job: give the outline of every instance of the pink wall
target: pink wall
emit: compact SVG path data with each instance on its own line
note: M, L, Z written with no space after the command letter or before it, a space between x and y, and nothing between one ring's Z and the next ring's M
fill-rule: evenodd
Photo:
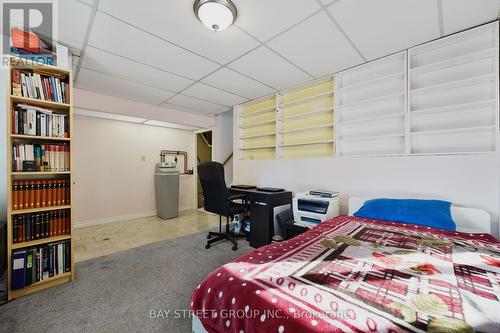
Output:
M192 168L193 145L192 132L183 130L169 129L125 122L80 116L75 116L74 123L74 165L73 169L75 182L74 189L74 202L75 224L80 226L153 215L155 214L154 184L154 168L159 159L159 153L161 149L181 150L188 152L188 167ZM192 209L194 190L192 175L183 175L180 180L180 210ZM143 155L146 161L141 161Z

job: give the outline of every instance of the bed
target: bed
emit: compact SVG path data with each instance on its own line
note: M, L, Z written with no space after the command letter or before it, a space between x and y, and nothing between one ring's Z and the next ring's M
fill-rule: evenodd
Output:
M500 332L500 319L497 312L500 307L500 242L488 234L490 219L488 213L477 209L454 207L452 213L459 231L447 231L429 227L344 216L330 220L290 240L259 248L213 271L194 291L192 296L193 332L380 332L474 332ZM351 214L364 203L365 198L351 198L349 204Z

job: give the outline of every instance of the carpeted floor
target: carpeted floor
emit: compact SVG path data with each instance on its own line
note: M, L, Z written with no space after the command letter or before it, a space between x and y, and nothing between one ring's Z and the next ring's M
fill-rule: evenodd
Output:
M212 246L210 250L205 250L206 232L195 234L148 245L108 256L81 262L76 265L76 278L74 282L40 292L11 302L0 307L0 332L161 332L178 333L191 332L191 319L174 319L150 318L151 310L171 310L170 317L178 309L189 309L191 293L198 284L209 272L243 254L251 249L245 240L239 240L239 251L232 251L230 243L226 242Z

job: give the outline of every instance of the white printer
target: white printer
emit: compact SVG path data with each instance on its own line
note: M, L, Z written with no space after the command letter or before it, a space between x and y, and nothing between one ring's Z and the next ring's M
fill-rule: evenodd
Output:
M296 224L308 227L313 227L320 223L338 216L339 214L339 208L338 201L339 193L334 191L314 190L305 192L297 193L293 199L293 209L294 219Z

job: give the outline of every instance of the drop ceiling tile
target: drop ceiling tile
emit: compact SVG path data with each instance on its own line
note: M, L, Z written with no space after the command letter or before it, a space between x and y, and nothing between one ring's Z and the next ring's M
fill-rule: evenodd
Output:
M227 68L221 68L221 69L202 80L202 82L206 83L218 88L238 94L238 95L253 99L273 93L273 89L267 86L247 77Z
M181 109L201 114L212 113L218 113L227 111L231 109L230 107L220 105L199 100L188 96L182 95L177 95L161 105L164 107Z
M443 0L443 22L445 34L449 34L484 23L494 20L498 15L500 7L500 0Z
M363 60L331 20L324 12L320 12L302 23L274 39L268 43L269 46L282 55L308 72L317 77L322 77L363 62Z
M196 80L213 71L219 67L216 63L187 51L163 40L120 21L101 12L97 12L94 24L89 41L89 45L98 47L116 54L122 54L128 58L184 76L191 78Z
M257 41L233 26L221 32L215 33L204 26L196 17L193 11L193 1L179 0L149 0L147 5L139 1L107 0L100 0L100 9L143 29L184 47L196 53L225 64L259 45Z
M76 86L77 88L126 99L142 102L148 104L157 105L174 95L172 93L167 91L146 86L133 82L116 78L108 75L82 68L81 67Z
M265 47L262 46L230 64L229 67L237 71L254 78L278 90L284 89L306 81L311 79L311 77L295 67Z
M197 83L182 92L183 95L185 95L214 103L227 106L230 106L244 102L249 99L229 93L202 83Z
M350 0L348 1L339 1L328 7L329 11L365 57L369 59L377 58L415 45L439 37L439 29L437 1L407 0L380 0L376 1L370 0Z
M238 9L238 16L236 24L262 41L266 41L310 15L321 8L316 1L292 0L239 0L234 2Z
M134 81L150 86L165 90L169 90L177 92L187 87L194 81L163 71L126 59L96 48L88 46L86 50L82 64L83 67L111 75Z
M91 14L91 7L87 6L75 1L64 0L66 1L58 1L58 7L59 15L58 19L59 29L59 41L77 51L81 50L82 48Z
M167 102L168 103L163 103L159 106L165 108L165 111L170 110L174 110L183 112L192 113L200 115L206 115L205 111L198 110L192 109L177 105L172 104Z

